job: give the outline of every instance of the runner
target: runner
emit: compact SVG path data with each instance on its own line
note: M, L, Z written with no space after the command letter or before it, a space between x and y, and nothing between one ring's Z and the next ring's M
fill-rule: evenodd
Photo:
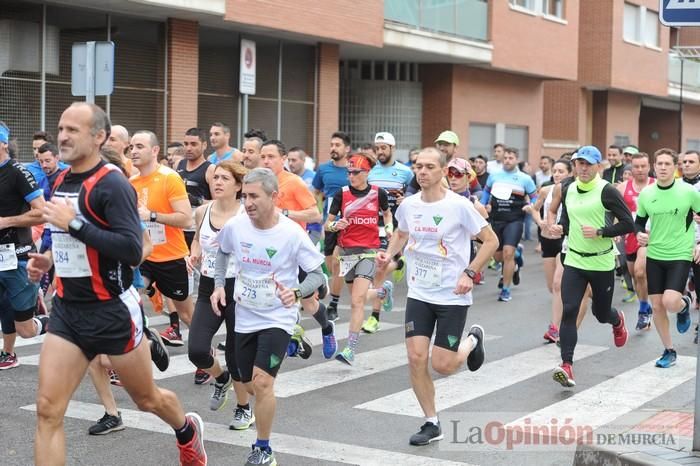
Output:
M71 397L83 378L89 363L98 354L107 353L113 366L119 372L125 388L139 408L156 414L174 429L180 454L180 464L202 466L208 463L203 442L203 422L196 413L185 414L175 394L157 387L153 382L148 344L142 344L143 324L138 295L132 286L132 266L138 265L142 255L141 232L136 195L122 174L100 160L99 149L110 132L109 118L98 106L85 103L74 103L63 113L59 122L59 147L63 159L71 165L71 171L57 182L53 201L45 204L43 220L51 224L52 250L43 255L32 254L27 269L31 279L36 280L55 263L58 284L50 321L50 330L42 345L37 402L37 428L35 442L35 463L43 465L65 464L64 416Z
M315 190L315 194L319 202L323 202L324 223L325 224L333 196L343 187L348 185L347 161L351 151L351 138L346 134L339 131L331 135L330 146L330 161L320 165L312 183ZM339 275L339 264L335 250L337 242L337 233L325 232L324 247L325 264L330 277L330 291L331 301L327 307L328 320L334 321L338 319L337 307L344 280Z
M126 155L129 151L130 141L129 134L126 128L120 125L113 125L108 138L103 147L108 147L116 151L120 157L126 173L130 176L137 174L137 170L134 169L131 159Z
M245 139L242 151L242 163L249 171L260 166L260 151L264 141L258 137L250 137Z
M28 253L37 251L32 239L31 227L42 223L41 213L44 206L43 191L27 168L15 160L10 158L8 147L10 131L6 124L0 120L0 198L2 202L0 206L0 294L3 303L10 306L3 309L3 349L0 355L0 370L17 367L19 363L14 347L17 333L23 338L30 338L46 333L48 316L36 316L38 297L38 286L27 279L27 267Z
M219 122L214 122L209 131L211 146L214 150L214 151L209 157L208 161L215 165L222 161L231 159L237 162L242 162L242 153L229 145L231 133L230 128L223 123Z
M388 231L393 231L397 224L394 216L397 208L405 196L407 187L413 178L413 171L395 159L395 152L396 144L394 136L387 132L380 132L375 135L374 142L374 150L378 163L373 166L367 179L368 184L384 189L387 193L390 211L392 218L392 226L385 230L384 218L379 218L379 232L380 242L379 249L385 250L388 245ZM376 333L379 329L380 312L383 307L385 311L390 311L393 306L393 284L389 281L387 285L392 286L383 302L378 297L372 301L372 315L361 325L364 333ZM378 288L384 286L386 276L395 271L394 278L398 283L405 273L405 264L400 255L396 255L386 268L378 267L374 279L374 286Z
M631 233L625 236L624 245L625 259L627 268L634 281L634 289L639 302L638 320L636 326L636 330L647 330L651 328L652 308L648 301L646 266L646 256L647 248L639 245L635 233ZM637 199L640 193L645 187L654 183L655 179L649 176L650 167L648 154L640 152L632 156L632 178L618 184L617 189L622 195L628 208L635 218L637 210Z
M234 411L234 417L229 427L236 430L247 429L255 421L250 408L248 394L240 379L235 356L235 302L230 301L224 309L213 310L210 298L214 288L214 271L218 245L216 238L218 233L226 222L244 210L240 202L240 196L243 180L247 170L238 163L228 160L219 163L216 167L211 185L214 201L197 208L195 217L197 228L189 259L189 265L201 271L198 294L191 326L188 347L188 356L192 363L215 379L214 389L210 401L210 410L218 410L224 407L228 398L228 392L233 386L237 399L237 405ZM225 355L227 368L224 370L213 356L211 348L212 338L224 322L227 332L226 336ZM238 265L232 256L226 271L225 289L227 296L232 296Z
M235 338L237 366L243 383L248 384L255 394L256 402L254 407L256 422L257 438L245 465L273 465L277 463L269 443L275 410L274 381L283 360L297 317L299 300L303 296L312 294L324 281L322 266L324 259L298 224L281 214L275 206L278 189L277 179L269 169L257 168L248 173L243 180L243 199L247 215L239 215L228 221L218 235L219 249L216 262L215 288L210 299L215 312L230 299L225 290L225 274L231 254L241 264L233 296L236 306ZM299 267L308 274L300 284L298 277Z
M313 193L313 180L315 176L315 172L307 167L306 169L307 153L300 147L294 146L288 152L287 163L291 172L301 177L306 184L309 190ZM311 223L307 223L307 231L313 243L318 244L321 239L323 228L322 224L319 222L313 222Z
M693 150L687 150L683 157L682 169L683 181L693 186L696 190L700 191L700 152ZM700 302L700 265L694 261L691 264L692 276L692 280L689 284L689 288L691 287L694 289L696 297L696 310ZM696 214L695 219L695 236L696 244L700 244L700 218ZM698 324L696 324L695 329L694 343L698 344Z
M492 172L483 191L481 201L489 212L492 226L499 239L499 247L494 257L496 261L502 263L502 281L498 281L501 291L497 301L507 302L511 300L510 284L518 285L520 281L520 266L516 266L516 251L523 233L523 223L527 208L536 193L536 187L531 177L525 173L521 172L518 167L518 151L514 148L506 148L503 157L502 169Z
M675 177L678 159L677 155L672 149L658 149L654 154L654 168L657 178L656 183L643 189L639 195L635 225L640 246L648 246L646 263L647 271L648 289L652 304L654 324L664 347L664 352L656 362L656 367L667 368L676 364L677 355L672 343L667 312L677 313L676 327L679 333L685 333L691 326L690 306L692 299L684 294L686 284L692 261L700 262L700 245L695 246L695 230L692 212L700 212L700 193L687 183L676 182Z
M447 174L447 156L434 148L424 148L417 157L416 170L421 193L405 198L397 210L399 225L390 242L388 249L377 253L377 263L385 264L408 243L405 254L409 272L405 322L405 332L411 383L425 416L425 422L409 441L410 445L426 445L443 437L435 406L435 389L429 370L428 362L432 337L435 329L435 342L432 348L431 365L434 370L443 375L453 374L466 362L471 371L479 370L484 360L484 330L478 325L472 325L467 336L462 337L468 309L472 302L472 277L480 271L497 248L497 238L486 221L481 217L468 200L442 187L442 180ZM474 234L482 240L483 244L476 258L470 258L469 240Z
M376 162L365 154L356 154L351 157L348 163L349 186L343 188L334 195L325 227L327 231L338 232L338 238L340 269L339 275L343 277L350 290L351 298L351 312L349 324L347 346L336 355L336 359L349 365L353 364L363 320L365 301L372 299L382 300L389 297L393 289L390 281L385 282L382 288L370 289L375 277L377 267L375 262L376 250L381 247L380 229L384 229L389 237L393 231L393 222L387 193L384 189L368 184L368 174ZM385 226L380 227L378 221L378 213L382 215Z
M577 337L576 319L588 284L592 290L592 311L599 322L612 325L615 347L624 346L628 336L623 313L611 307L614 289L614 274L615 262L613 238L630 232L633 228L632 216L621 195L614 186L601 179L598 168L602 158L600 151L595 146L584 146L571 158L576 167L577 179L562 190L563 207L559 224L551 226L551 233L556 236L568 235L568 249L564 262L564 269L561 286L563 309L560 337L562 364L553 371L553 379L565 387L574 387L575 383L572 366ZM613 225L610 216L614 217L619 222Z

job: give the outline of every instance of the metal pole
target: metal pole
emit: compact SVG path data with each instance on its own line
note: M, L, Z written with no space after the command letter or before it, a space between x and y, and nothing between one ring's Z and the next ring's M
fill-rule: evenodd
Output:
M247 132L248 124L248 94L243 94L242 105L242 127L244 132Z
M88 41L86 44L86 102L90 103L94 103L95 99L95 41Z
M111 116L111 95L108 94L106 97L106 106L105 111L108 117ZM111 41L111 14L107 14L107 41Z
M167 20L164 24L164 75L163 111L163 140L167 148L168 134L168 105L169 83L170 77L168 73L169 59L169 26Z
M47 31L46 25L47 7L45 3L43 6L42 19L42 41L41 64L41 83L40 94L41 92L40 101L40 129L45 132L46 120L46 29Z
M314 82L313 113L312 149L312 152L317 168L319 159L318 150L318 95L319 67L320 61L319 56L320 50L317 44L315 52ZM346 67L347 69L347 62Z
M683 92L684 70L684 59L681 53L680 58L681 62L680 73L680 87L679 100L678 135L678 145L677 149L679 153L683 146L682 142L683 124Z
M279 49L278 72L278 90L277 113L277 139L280 140L282 139L281 134L281 129L282 125L281 121L282 115L282 89L283 67L283 44L281 40L279 42Z

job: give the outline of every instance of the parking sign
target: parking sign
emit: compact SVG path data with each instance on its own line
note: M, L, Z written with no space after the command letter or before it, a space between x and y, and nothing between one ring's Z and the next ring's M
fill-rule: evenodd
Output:
M670 27L685 26L700 26L700 0L660 0L659 15L660 22L665 25Z

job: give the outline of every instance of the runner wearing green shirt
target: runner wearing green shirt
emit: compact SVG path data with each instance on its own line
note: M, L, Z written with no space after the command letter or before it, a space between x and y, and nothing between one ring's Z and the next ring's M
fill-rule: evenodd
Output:
M562 191L562 211L559 224L551 227L553 235L568 235L568 250L564 263L564 270L561 283L561 293L563 304L563 313L560 331L560 337L562 364L554 370L553 379L565 387L575 386L572 366L574 350L577 342L576 320L580 304L588 285L592 291L592 311L599 322L613 325L614 344L619 348L627 342L627 332L623 313L611 307L615 281L615 262L613 238L634 231L633 217L616 187L599 176L600 150L593 146L583 146L575 153L571 161L575 164L577 179Z
M654 155L654 166L658 182L645 188L639 194L637 216L635 221L638 243L643 246L647 245L647 278L649 294L652 303L654 324L664 346L664 352L656 362L656 367L667 368L675 364L677 358L670 333L667 311L678 315L676 325L679 333L686 333L691 324L690 309L691 297L684 295L685 287L692 261L700 262L700 248L695 245L695 232L693 212L700 212L700 194L693 186L674 179L679 156L672 149L660 149Z

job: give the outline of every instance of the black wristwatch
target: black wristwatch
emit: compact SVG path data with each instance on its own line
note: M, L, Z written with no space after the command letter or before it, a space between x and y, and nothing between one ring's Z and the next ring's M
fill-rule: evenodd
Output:
M464 273L471 279L473 280L477 274L477 272L470 268L466 268L463 272Z
M84 225L84 222L78 218L74 218L69 222L68 227L70 233L71 230L76 233L81 230Z
M601 228L597 229L596 232L597 236L602 237L603 235L603 229Z
M293 292L294 290L295 300L298 302L302 299L302 295L300 289L294 287Z
M153 222L157 222L157 212L150 212L150 221Z

